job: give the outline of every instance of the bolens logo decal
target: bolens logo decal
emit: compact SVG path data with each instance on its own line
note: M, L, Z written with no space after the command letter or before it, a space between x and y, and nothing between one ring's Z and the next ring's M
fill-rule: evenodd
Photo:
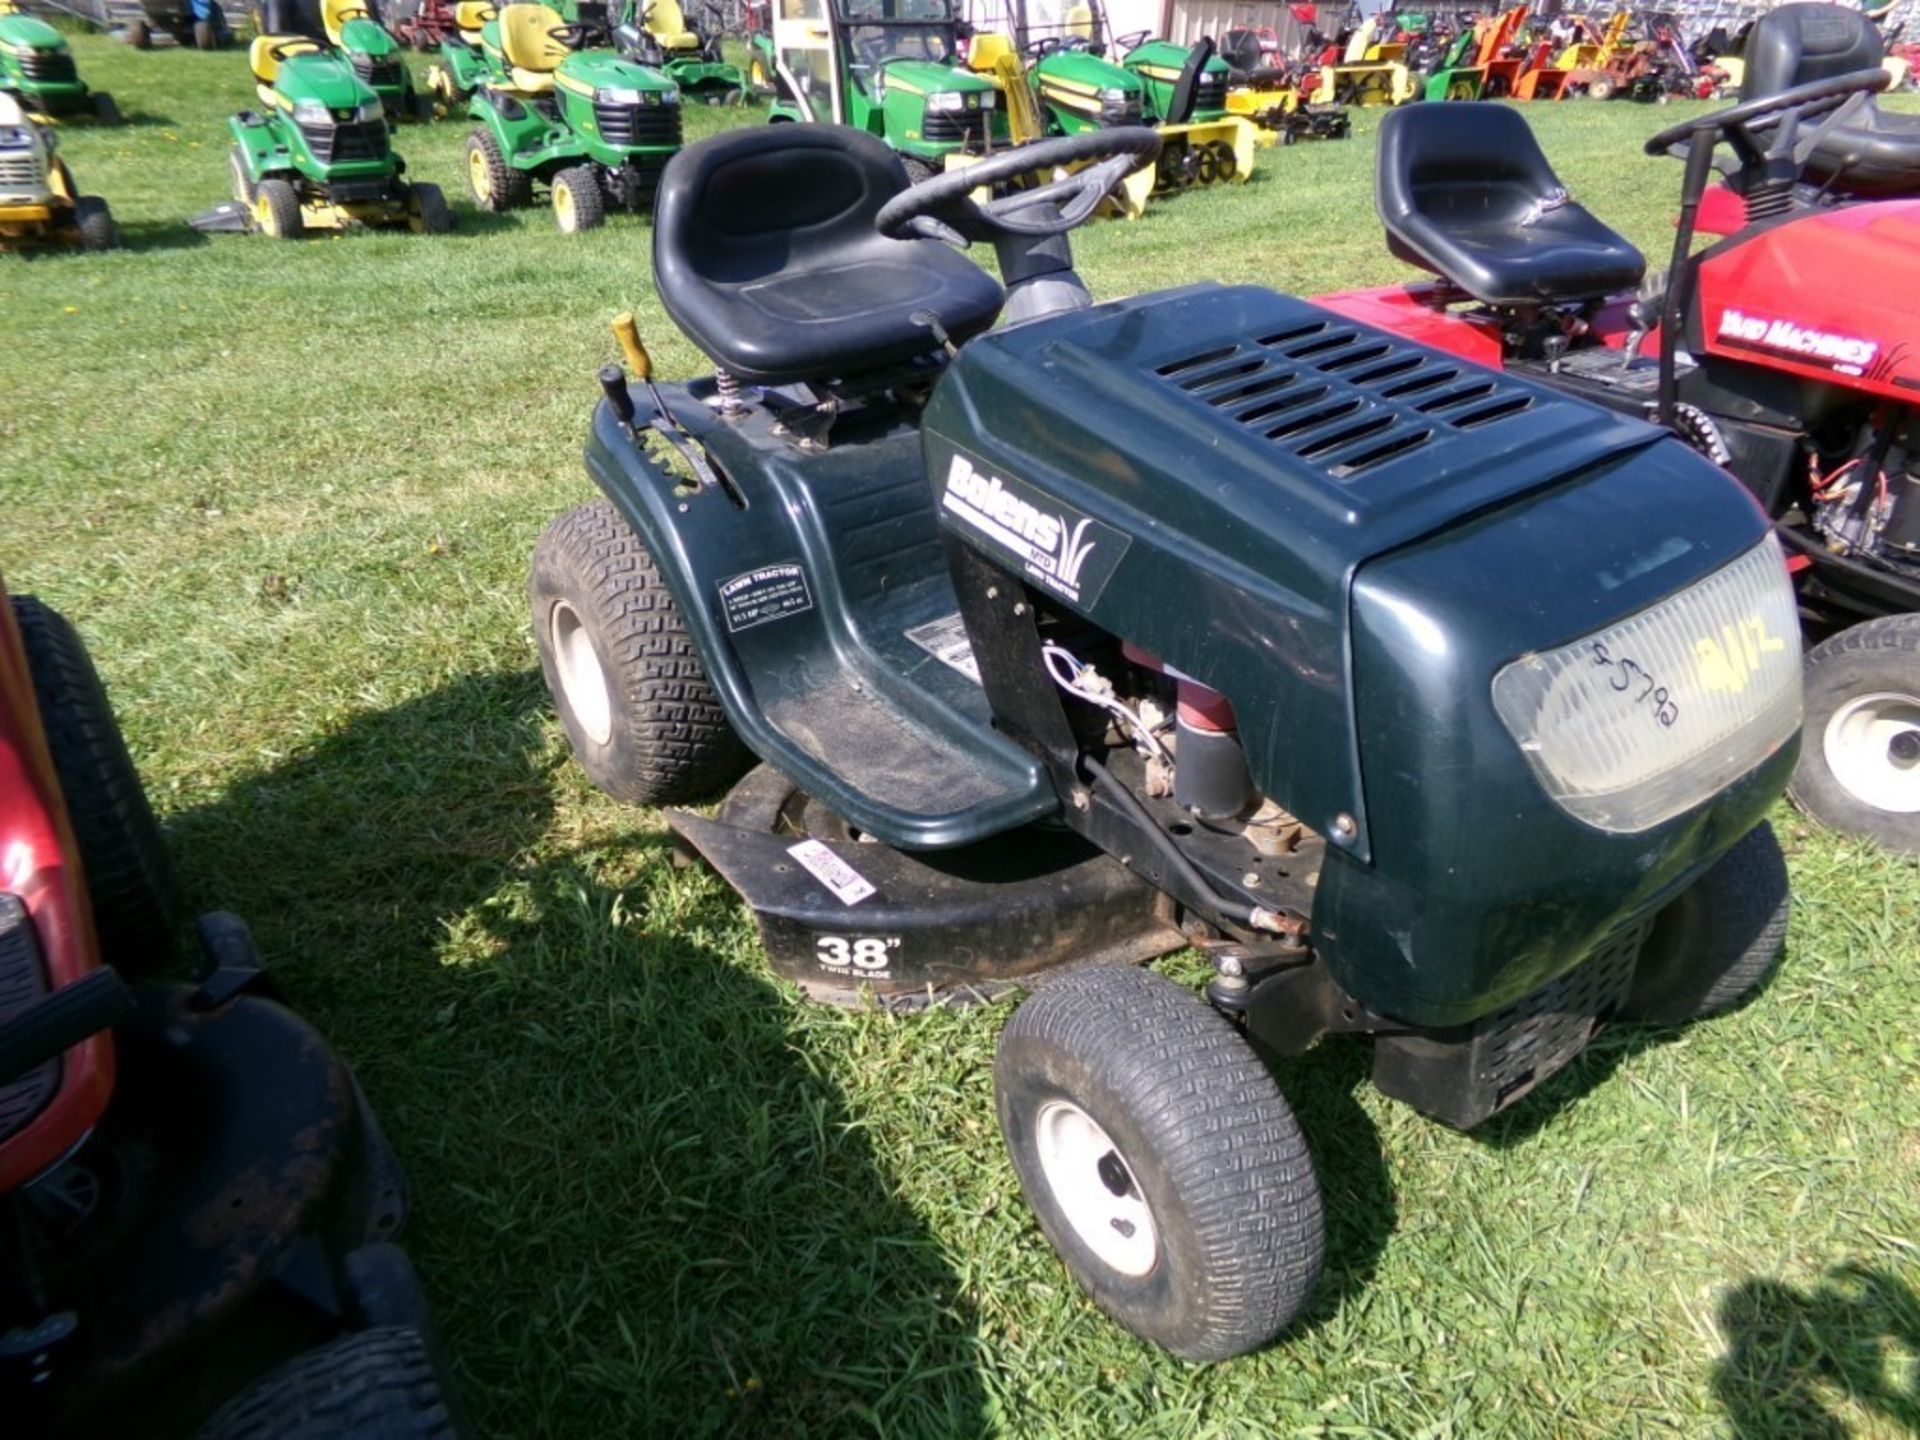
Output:
M1820 330L1788 320L1748 314L1730 306L1721 312L1717 337L1745 348L1756 348L1784 353L1799 359L1825 363L1838 373L1861 375L1873 362L1881 347L1876 341Z
M1077 604L1092 605L1127 549L1130 537L1089 517L1076 516L1056 502L1022 484L980 471L965 455L955 454L949 464L940 503L945 515L994 543L994 549L1009 553L1023 571L1042 586Z

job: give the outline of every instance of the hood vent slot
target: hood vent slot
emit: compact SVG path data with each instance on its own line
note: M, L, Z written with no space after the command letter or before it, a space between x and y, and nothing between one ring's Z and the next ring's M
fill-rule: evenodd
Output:
M1414 453L1447 431L1480 430L1533 408L1535 397L1503 376L1327 315L1254 339L1219 345L1157 365L1152 373L1196 402L1251 430L1340 481Z

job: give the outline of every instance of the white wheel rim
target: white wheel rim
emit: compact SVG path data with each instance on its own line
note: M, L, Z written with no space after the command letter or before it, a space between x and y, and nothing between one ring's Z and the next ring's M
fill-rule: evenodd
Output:
M578 612L565 601L556 601L550 614L549 635L551 649L563 696L577 723L596 744L608 744L612 734L612 699L607 676Z
M1837 782L1853 797L1869 807L1898 814L1920 814L1920 758L1909 759L1901 752L1920 747L1920 697L1892 691L1856 696L1838 707L1827 723L1822 739L1824 759Z
M1036 1147L1043 1177L1056 1204L1080 1240L1106 1265L1130 1278L1146 1275L1158 1259L1157 1229L1131 1168L1104 1129L1076 1104L1054 1099L1041 1108L1035 1120Z

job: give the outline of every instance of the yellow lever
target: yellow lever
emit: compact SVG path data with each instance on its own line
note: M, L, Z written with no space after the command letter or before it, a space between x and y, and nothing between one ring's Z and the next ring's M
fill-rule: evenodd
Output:
M650 356L639 336L635 320L632 312L622 312L612 319L611 328L636 379L644 384L652 381L652 366Z

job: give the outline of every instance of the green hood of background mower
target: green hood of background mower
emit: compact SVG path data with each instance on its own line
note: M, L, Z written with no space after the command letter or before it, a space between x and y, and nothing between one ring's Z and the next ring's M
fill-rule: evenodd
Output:
M358 78L348 62L332 54L300 54L281 63L273 90L291 104L306 101L318 102L337 114L376 101L377 94Z
M671 81L655 70L624 58L611 51L596 50L575 53L565 58L558 70L559 83L565 88L583 87L590 90L619 89L668 92L676 88Z
M351 54L361 54L378 60L397 55L400 48L390 33L375 21L363 18L350 20L341 26L341 49Z
M888 61L882 68L885 85L890 89L898 89L922 96L955 92L964 93L997 90L996 86L984 76L946 64L924 60L900 59Z
M65 51L67 46L62 34L50 25L34 16L16 13L0 15L0 44L14 50Z

